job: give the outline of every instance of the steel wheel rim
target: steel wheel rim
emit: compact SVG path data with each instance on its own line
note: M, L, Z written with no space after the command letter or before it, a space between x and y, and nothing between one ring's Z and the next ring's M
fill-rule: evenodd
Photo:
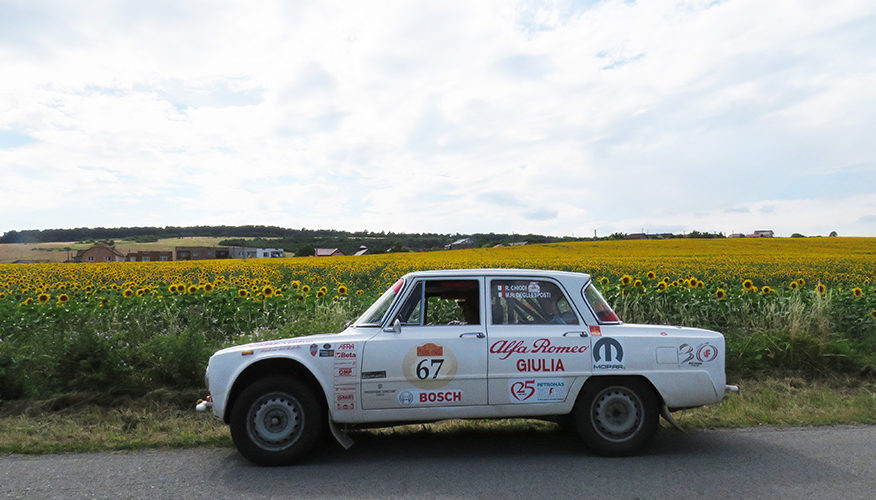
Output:
M256 400L250 407L247 418L247 431L250 437L260 448L275 451L283 450L294 444L301 435L305 419L303 409L298 400L287 393L275 392L263 396Z
M625 387L615 386L603 389L594 399L591 408L591 418L594 430L604 439L614 442L621 442L629 440L637 434L644 424L642 401L636 393Z

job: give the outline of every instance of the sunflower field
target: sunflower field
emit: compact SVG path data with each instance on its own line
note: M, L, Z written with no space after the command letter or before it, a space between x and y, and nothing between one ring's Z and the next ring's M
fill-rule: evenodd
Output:
M246 342L335 331L366 309L397 277L412 270L489 267L557 269L590 273L623 321L694 326L722 331L728 340L728 373L746 375L785 370L814 375L872 370L876 356L876 238L746 239L619 241L583 242L423 253L400 253L353 257L193 261L133 263L0 265L0 399L44 396L66 391L145 391L159 387L195 387L201 385L207 359L217 348Z

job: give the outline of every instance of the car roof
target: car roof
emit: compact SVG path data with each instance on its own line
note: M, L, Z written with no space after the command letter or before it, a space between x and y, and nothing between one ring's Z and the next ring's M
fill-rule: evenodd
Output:
M507 276L511 277L522 276L530 277L543 276L548 276L556 278L568 278L590 280L590 275L585 273L551 270L527 269L509 269L487 268L485 269L457 269L417 271L406 274L407 277L439 277L462 276Z

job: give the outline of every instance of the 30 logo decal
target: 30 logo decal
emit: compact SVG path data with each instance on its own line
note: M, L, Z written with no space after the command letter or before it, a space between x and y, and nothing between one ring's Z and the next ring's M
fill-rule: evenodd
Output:
M717 347L707 343L701 344L696 347L686 343L680 345L678 351L679 361L679 365L699 366L712 361L716 359L719 353Z

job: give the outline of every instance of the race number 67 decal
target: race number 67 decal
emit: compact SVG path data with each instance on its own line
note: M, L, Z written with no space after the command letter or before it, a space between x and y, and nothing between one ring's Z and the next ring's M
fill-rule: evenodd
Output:
M438 359L432 358L430 359L423 359L417 364L416 373L417 378L421 380L429 378L430 372L430 368L434 368L434 372L432 372L432 379L437 379L440 370L444 363L444 359Z

